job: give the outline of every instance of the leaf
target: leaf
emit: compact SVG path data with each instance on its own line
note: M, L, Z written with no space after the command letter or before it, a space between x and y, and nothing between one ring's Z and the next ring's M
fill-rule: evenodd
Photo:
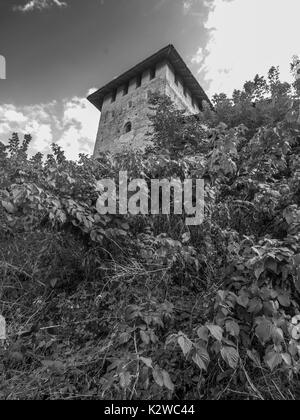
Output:
M59 279L55 278L50 280L50 284L53 289L55 288L58 282L58 280Z
M246 308L249 302L249 298L248 295L244 294L242 294L238 296L237 301L238 304L243 307Z
M149 335L145 332L146 331L140 330L140 336L143 342L147 345L150 343L150 339Z
M273 272L273 273L278 274L277 262L271 258L268 258L266 261L265 266L266 264L266 268Z
M186 356L191 350L193 345L191 341L184 335L180 335L178 339L178 343L180 346L182 350L184 355Z
M208 333L209 331L207 327L203 326L204 327L199 327L197 330L197 334L200 339L206 342L208 342L209 336L208 338Z
M13 214L17 211L16 210L14 206L14 205L9 202L5 201L2 201L2 205L8 213Z
M168 372L164 370L162 370L163 382L166 388L168 388L172 393L174 390L174 385L172 381Z
M259 339L263 345L267 343L271 338L273 329L273 324L269 321L266 319L261 322L260 322L255 331L256 335Z
M261 276L265 269L264 265L262 264L255 268L254 273L257 280L259 280L260 276Z
M152 368L152 359L150 358L140 357L140 359L148 368Z
M263 307L265 315L269 316L273 316L276 313L279 306L277 302L276 303L273 301L267 301L269 302L264 302ZM278 308L276 306L277 303Z
M120 383L121 388L126 389L130 386L131 380L131 374L127 371L123 372L122 371L119 375Z
M263 305L260 299L258 298L254 298L252 299L251 300L249 304L248 310L249 311L247 312L256 314L260 312L263 307Z
M128 231L126 230L130 230L130 227L128 223L122 223L121 226L122 229Z
M125 344L129 341L131 337L130 333L126 332L124 332L120 334L119 339L119 343L121 344Z
M260 357L257 351L255 350L247 350L247 354L250 359L254 362L255 366L259 367L260 365Z
M287 364L289 366L293 365L292 364L292 360L291 356L287 353L283 353L282 356L282 358L286 365Z
M272 331L272 338L274 342L274 344L278 345L279 344L284 341L284 335L282 329L275 327L274 327Z
M160 387L163 387L164 383L164 379L161 368L157 366L153 369L153 371L152 372L154 380Z
M277 296L279 297L277 298L281 306L285 307L289 307L291 304L291 302L290 297L288 293L283 293Z
M273 351L267 353L264 359L265 363L267 364L271 371L272 371L282 363L282 355Z
M225 327L227 332L231 335L235 337L238 337L240 332L240 328L237 322L233 321L234 320L230 320L226 322Z
M208 324L207 327L209 330L211 334L216 340L221 341L222 341L223 335L223 329L220 327L216 325L210 324Z
M221 355L223 359L232 369L236 369L238 367L239 361L239 355L236 349L232 347L229 347L225 346L221 348Z
M196 351L195 349L195 353L192 358L192 359L195 363L200 369L200 370L204 370L207 371L207 368L210 361L210 358L208 353L206 349L202 347L197 347Z

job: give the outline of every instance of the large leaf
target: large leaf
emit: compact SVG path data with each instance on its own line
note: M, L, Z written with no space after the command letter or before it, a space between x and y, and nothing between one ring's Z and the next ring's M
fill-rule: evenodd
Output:
M131 380L131 374L127 371L123 372L122 371L119 375L120 384L121 388L126 389L130 386Z
M254 298L249 302L248 311L249 313L253 313L256 314L260 312L263 307L263 305L260 299L258 298Z
M160 367L156 366L153 370L152 372L154 380L160 387L163 387L164 383L164 377L162 371L162 369Z
M272 351L268 353L267 353L264 359L265 363L269 366L270 370L272 371L281 364L283 359L281 354Z
M233 321L234 320L230 320L226 322L225 327L227 332L234 337L238 337L240 332L240 328L237 322Z
M150 338L148 334L149 333L144 332L146 331L140 330L140 336L143 342L147 345L150 343Z
M208 342L209 337L208 336L208 331L209 331L207 327L203 326L204 327L199 327L197 330L197 334L200 339L206 342Z
M209 362L210 362L210 358L208 353L206 349L202 347L197 347L193 356L192 359L200 369L201 370L205 370L206 372Z
M255 331L256 335L259 339L264 346L271 338L273 330L273 325L269 320L265 319L258 324Z
M152 368L152 359L150 358L140 357L140 359L148 368Z
M239 361L239 356L238 352L235 348L226 346L225 346L221 348L221 355L223 359L232 369L236 369L238 367Z
M8 213L13 214L16 212L16 207L15 209L14 205L9 202L5 201L1 201L2 205Z
M255 350L247 350L247 354L250 359L254 362L255 366L259 367L261 363L260 361L260 357L257 351Z
M293 365L292 364L292 359L290 355L291 354L285 353L283 353L282 356L282 358L286 365L287 364L289 366Z
M272 337L273 341L276 345L282 343L284 340L284 335L282 329L277 327L274 327L272 331Z
M285 307L289 307L291 305L291 301L290 296L287 292L282 292L282 293L278 295L278 300L281 306Z
M222 341L223 335L223 329L220 327L216 325L210 324L208 324L207 327L209 330L211 334L216 340L221 341Z
M191 341L183 334L178 337L178 343L180 346L184 355L186 356L191 350L193 345Z
M237 301L238 305L242 306L242 307L246 308L249 302L249 298L247 294L243 293L242 293L238 296Z
M170 389L169 390L173 392L174 390L174 385L172 381L168 372L164 370L162 370L163 382L166 388Z

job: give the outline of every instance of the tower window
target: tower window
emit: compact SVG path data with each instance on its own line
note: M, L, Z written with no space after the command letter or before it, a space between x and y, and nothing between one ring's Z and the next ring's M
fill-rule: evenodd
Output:
M112 103L116 101L117 94L117 90L114 90L112 94L112 100L111 101Z
M139 75L136 80L136 86L137 88L141 87L142 83L142 75Z
M125 126L125 133L128 133L132 131L132 126L131 122L127 122Z
M150 69L150 80L153 80L156 76L156 67L152 67L154 68Z
M127 83L124 87L123 92L123 96L126 96L128 94L129 88L129 83Z

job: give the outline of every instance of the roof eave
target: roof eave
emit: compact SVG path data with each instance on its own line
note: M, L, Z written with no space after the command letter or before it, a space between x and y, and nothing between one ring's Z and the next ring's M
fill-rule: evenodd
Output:
M146 59L110 82L92 94L88 96L88 100L100 111L102 110L103 102L105 96L122 84L124 84L135 77L143 71L155 64L161 60L167 59L176 70L183 80L184 79L187 86L199 104L205 99L211 106L211 103L208 97L190 70L173 45L171 44Z

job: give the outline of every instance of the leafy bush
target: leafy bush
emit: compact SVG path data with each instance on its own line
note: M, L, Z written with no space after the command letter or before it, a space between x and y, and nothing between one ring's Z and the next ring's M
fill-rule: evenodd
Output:
M300 343L300 143L299 86L280 82L278 69L272 67L267 80L258 76L229 98L221 94L213 98L213 110L206 103L200 115L188 117L174 107L168 98L154 95L150 100L154 111L151 117L154 129L153 144L145 153L128 151L116 156L103 155L97 161L82 155L77 163L68 161L59 147L53 144L52 155L28 157L29 135L21 142L14 133L7 147L0 143L0 229L1 259L0 313L7 319L8 336L0 351L0 398L78 399L82 398L165 399L293 399L299 397ZM97 210L97 181L104 178L117 178L122 170L127 170L130 179L199 178L205 179L205 220L201 226L187 228L182 215L101 216Z

